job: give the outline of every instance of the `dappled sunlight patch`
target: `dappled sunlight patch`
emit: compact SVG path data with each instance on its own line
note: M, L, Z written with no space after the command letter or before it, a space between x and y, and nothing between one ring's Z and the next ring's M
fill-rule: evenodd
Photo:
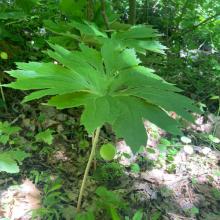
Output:
M177 178L175 174L169 174L164 171L165 170L157 169L153 169L153 170L146 172L142 172L141 174L141 178L146 181L152 183L159 185L167 185L167 186L177 181Z
M142 147L141 154L142 154L150 159L155 160L158 156L158 150L155 148L158 144L161 138L161 137L165 136L166 132L154 124L149 121L145 120L144 124L146 131L146 136L147 140L146 145L145 147ZM125 141L118 141L116 146L117 148L117 154L116 158L120 159L119 160L119 163L125 166L129 166L134 162L137 157L136 156L132 151L130 147L127 145ZM149 148L153 147L155 151L155 154L149 154L146 149L146 146L150 147ZM140 148L141 150L141 145Z
M152 169L142 169L142 166L137 173L128 172L130 179L129 185L128 200L130 200L139 207L153 206L158 208L159 212L165 212L166 218L176 220L178 219L195 220L197 215L202 216L209 215L211 210L213 211L213 217L218 212L220 197L220 172L219 168L220 156L220 152L210 145L203 143L196 134L186 132L184 136L171 140L160 136L149 135L153 140L154 146L143 147L144 150L135 157L133 164L139 163L140 167L139 158L141 157L156 162ZM148 131L153 132L148 126ZM170 155L172 155L172 160L169 160ZM198 146L194 144L201 143ZM172 166L172 170L168 168Z
M56 151L53 155L53 159L59 161L68 161L69 160L67 156L66 155L65 151L61 150Z
M190 124L187 128L189 130L195 130L193 131L208 133L208 134L212 132L215 126L218 128L218 127L220 124L220 117L212 114L210 114L206 117L202 115L197 114L193 114L195 115L195 122L194 124ZM216 133L220 132L220 131L216 131L218 132ZM220 128L218 129L220 130Z
M120 164L124 165L125 166L129 166L134 162L136 157L135 156L132 151L130 147L126 145L125 141L119 141L116 146L117 150L117 154L116 158L118 158Z
M29 179L25 179L22 184L14 186L10 186L7 190L1 192L0 201L0 217L5 218L7 218L11 220L27 220L31 219L32 213L32 211L37 209L40 208L41 200L41 194L39 190L36 187Z

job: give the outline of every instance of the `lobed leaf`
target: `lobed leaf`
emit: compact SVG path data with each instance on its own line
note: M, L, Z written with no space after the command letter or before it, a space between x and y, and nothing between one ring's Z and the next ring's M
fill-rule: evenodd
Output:
M137 57L134 49L126 48L121 42L114 39L107 39L99 51L80 43L80 50L72 52L58 45L50 45L53 50L49 50L48 54L51 58L56 60L59 64L47 63L38 63L34 62L17 64L19 69L7 72L18 80L5 86L18 89L35 90L23 100L28 101L46 96L52 96L47 103L50 105L55 106L60 109L81 106L85 107L80 121L91 135L96 128L102 126L107 123L112 126L118 138L124 138L133 151L138 151L139 147L146 144L147 136L143 121L147 119L153 123L173 134L180 135L179 124L167 114L167 111L174 111L185 119L192 121L193 118L190 112L199 112L191 100L179 94L181 90L168 83L153 73L151 69L141 66L140 61ZM134 37L142 39L141 31L134 35L133 30L125 37L130 38ZM148 36L157 34L149 31ZM126 36L122 34L119 37L123 38ZM140 30L145 27L138 27Z

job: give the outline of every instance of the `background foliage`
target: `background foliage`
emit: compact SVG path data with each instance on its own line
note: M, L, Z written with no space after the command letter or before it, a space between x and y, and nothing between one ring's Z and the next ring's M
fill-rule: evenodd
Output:
M178 130L185 123L167 112L172 110L189 121L193 119L189 112L200 112L192 104L190 98L198 103L203 113L212 112L218 116L220 112L219 100L220 88L220 2L210 0L178 0L174 1L160 0L125 0L121 1L115 0L103 1L87 0L0 0L0 83L8 86L1 87L0 108L0 120L11 120L11 114L20 114L20 100L32 101L33 108L40 105L39 98L46 103L49 96L53 96L47 103L60 109L79 107L74 115L75 123L63 121L65 125L71 130L75 129L77 134L66 131L68 137L77 141L77 155L82 154L87 156L86 152L90 149L89 139L79 122L80 115L82 111L80 106L84 106L81 122L91 135L97 127L107 122L112 125L118 138L125 138L127 142L132 148L134 152L138 152L140 146L146 144L146 133L141 118L145 118L171 133L176 135L182 133ZM22 164L26 165L24 159L36 154L43 158L49 157L53 150L48 145L53 145L53 133L57 132L47 128L43 130L40 124L46 119L40 115L37 122L37 130L24 136L30 141L26 144L20 136L24 135L20 128L13 125L20 116L12 123L0 122L0 172L17 173ZM53 182L46 171L41 173L36 170L31 171L31 177L37 185L43 184L43 207L38 213L46 219L59 219L61 215L67 219L73 214L73 203L59 178ZM127 203L111 191L101 186L96 191L96 200L88 210L77 215L76 219L95 219L95 215L105 214L107 219L120 219L120 215L128 210ZM99 167L94 174L93 179L109 187L119 184L119 180L124 174L124 168L116 162L111 162L107 164L102 160L103 166ZM176 168L174 158L180 150L176 141L158 144L162 153L158 166L166 161L169 165L166 171L170 173L175 172ZM155 164L141 157L131 167L131 172L138 173L143 169L138 164L144 164L149 167ZM211 135L203 136L204 141L217 148L219 139ZM115 149L113 145L112 152L101 150L101 157L111 161L115 154ZM142 219L143 215L142 209L132 213L126 219ZM157 211L153 215L158 220L163 213ZM188 215L199 215L196 207ZM147 148L148 153L155 153L153 148ZM102 134L110 131L106 125ZM116 137L112 135L109 139L113 143ZM19 89L24 91L14 91L7 87ZM160 190L165 194L170 194L165 190ZM59 165L59 169L66 170ZM180 92L189 98L183 97ZM30 109L28 114L33 115ZM63 73L61 77L57 72ZM72 144L69 150L73 150ZM215 126L216 131L219 125Z

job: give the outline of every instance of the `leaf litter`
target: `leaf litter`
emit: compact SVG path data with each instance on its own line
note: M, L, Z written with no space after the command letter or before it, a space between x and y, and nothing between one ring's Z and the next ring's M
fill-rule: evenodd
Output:
M173 164L175 164L175 169L169 173L167 168L171 165L166 161L161 161L159 166L155 162L159 160L161 154L157 147L162 137L169 139L169 135L149 122L145 122L146 131L149 135L147 147L154 150L150 153L145 149L136 156L131 152L125 142L119 141L117 145L118 154L121 155L118 159L125 167L125 172L117 186L113 185L112 190L120 192L125 201L129 202L130 213L134 213L137 209L142 208L146 216L150 219L154 216L160 216L154 219L202 219L218 220L219 200L220 182L219 171L220 152L201 140L197 136L198 130L192 127L185 130L185 136L193 141L185 144L182 140L182 147L174 156ZM46 157L32 158L32 163L28 169L39 169L39 172L46 169L55 178L60 175L64 181L63 187L63 191L69 195L70 206L75 206L78 194L78 190L85 163L84 157L88 156L89 150L87 144L85 149L77 147L81 139L89 139L76 120L78 112L72 112L62 111L63 116L56 117L56 109L49 112L41 110L47 120L40 124L40 129L49 129L55 130L54 141L51 147L56 146L52 154ZM7 189L1 189L1 201L0 216L16 220L22 220L31 219L31 209L36 209L42 206L43 192L42 184L33 184L33 178L30 180L26 178L20 186L14 187L13 180ZM29 127L33 133L39 129L38 118L36 117L39 113L34 113L35 117L24 112L22 117L16 123L21 122L25 130ZM82 207L86 210L91 204L95 190L99 183L92 179L93 170L86 187L85 200ZM140 172L134 173L130 170L130 166L135 163L140 166ZM183 147L190 144L193 152L189 153ZM140 158L145 158L146 160L140 162ZM101 142L106 142L106 137ZM62 132L59 132L62 125ZM181 139L176 143L181 143ZM108 133L107 137L112 135ZM54 123L50 123L51 119Z

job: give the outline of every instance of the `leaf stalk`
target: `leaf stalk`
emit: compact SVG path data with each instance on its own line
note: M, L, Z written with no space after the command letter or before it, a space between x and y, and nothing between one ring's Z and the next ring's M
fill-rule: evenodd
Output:
M79 212L81 207L83 193L84 193L85 186L89 171L93 160L95 155L95 150L98 142L100 131L100 127L98 127L94 133L92 140L92 147L88 162L87 163L87 164L84 174L80 190L78 199L77 204L77 212Z

